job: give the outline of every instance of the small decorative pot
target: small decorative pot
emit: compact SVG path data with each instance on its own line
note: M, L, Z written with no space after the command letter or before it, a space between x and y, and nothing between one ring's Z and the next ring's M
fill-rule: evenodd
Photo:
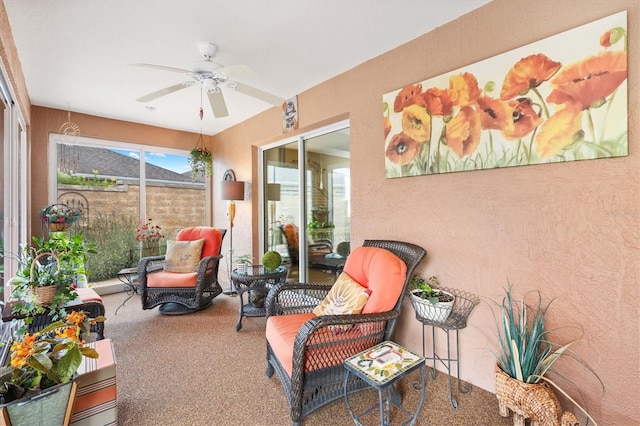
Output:
M237 265L237 272L242 274L246 274L247 272L247 266L249 266L245 263L240 263L238 264Z

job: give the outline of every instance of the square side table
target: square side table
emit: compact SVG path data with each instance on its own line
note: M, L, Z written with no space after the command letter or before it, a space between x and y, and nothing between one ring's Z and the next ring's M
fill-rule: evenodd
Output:
M390 424L391 406L395 406L410 418L402 424L414 425L425 400L425 358L392 341L386 341L346 359L344 365L347 371L344 383L344 397L347 408L356 425L361 425L360 419L377 408L379 412L381 425L386 426ZM378 391L379 401L360 415L354 413L349 401L348 388L348 382L351 373ZM398 398L393 398L392 392L396 392L391 385L415 370L420 370L421 382L419 386L421 393L420 400L417 409L412 413L402 406L402 401ZM387 352L383 357L378 357L378 362L374 356L380 350Z

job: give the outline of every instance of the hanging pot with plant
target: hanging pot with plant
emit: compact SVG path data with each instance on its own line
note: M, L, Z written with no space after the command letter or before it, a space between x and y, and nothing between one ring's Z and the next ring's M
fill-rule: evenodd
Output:
M196 180L198 176L211 177L212 173L212 154L204 145L201 133L195 147L190 151L189 160L188 158L192 173L192 180Z

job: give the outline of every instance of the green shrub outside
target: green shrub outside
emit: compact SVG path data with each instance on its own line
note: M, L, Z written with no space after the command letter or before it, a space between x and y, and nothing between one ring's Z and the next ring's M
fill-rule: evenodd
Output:
M95 244L97 253L90 255L88 277L90 282L102 281L116 277L119 270L137 265L139 256L136 239L137 220L128 216L113 214L100 214L92 216L88 226L81 231L86 242Z

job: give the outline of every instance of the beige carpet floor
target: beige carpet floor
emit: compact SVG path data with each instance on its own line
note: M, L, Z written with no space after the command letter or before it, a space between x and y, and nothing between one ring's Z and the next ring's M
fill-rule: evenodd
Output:
M180 316L165 316L155 310L142 311L139 296L135 295L115 314L115 310L126 297L123 292L103 296L106 310L105 336L113 340L117 365L118 407L118 425L219 425L228 426L243 425L252 426L291 425L287 402L277 375L269 378L265 375L265 318L244 318L242 331L236 333L235 326L238 316L238 298L224 295L217 296L212 307L197 313ZM457 396L459 407L456 411L449 402L446 375L439 373L435 381L427 377L426 402L419 416L418 425L512 425L511 419L499 417L497 401L494 395L475 387L470 394ZM341 398L304 418L304 426L354 425ZM402 379L399 388L407 408L413 410L419 400L419 393L412 388L412 382L420 377L417 371L412 376ZM364 409L377 401L377 392L365 391L351 396L350 400L356 409ZM379 424L377 414L363 419L365 425Z

